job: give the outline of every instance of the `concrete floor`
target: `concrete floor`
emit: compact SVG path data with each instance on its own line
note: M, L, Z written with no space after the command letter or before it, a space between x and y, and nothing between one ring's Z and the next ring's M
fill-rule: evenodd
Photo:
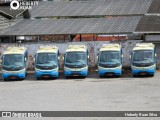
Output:
M9 81L3 82L5 81L0 80L0 111L160 111L160 72L156 73L155 77L141 77L133 78L129 75L125 75L121 78L107 78L99 79L97 73L92 72L86 79L82 79L74 78L66 80L63 76L55 80L35 80L34 75L30 73L25 80L21 81ZM115 119L119 119L123 120L126 119L131 120L127 118L107 118L110 120ZM104 118L84 118L94 120L100 119L106 119ZM144 120L149 120L152 118L146 119ZM62 117L57 119L63 119ZM67 118L73 120L73 118ZM51 119L50 117L46 120ZM79 118L74 118L76 119L81 119ZM142 118L138 119L142 120Z

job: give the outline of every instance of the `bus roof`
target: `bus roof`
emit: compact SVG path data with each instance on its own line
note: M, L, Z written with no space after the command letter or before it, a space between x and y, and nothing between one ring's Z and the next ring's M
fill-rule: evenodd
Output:
M103 44L101 48L100 47L100 51L120 51L121 49L121 45L119 44Z
M22 47L8 47L3 54L24 54L27 49L28 48Z
M47 53L45 52L57 53L58 51L58 47L54 46L40 46L37 52L38 53Z
M68 50L67 48L66 52L70 52L79 51L86 52L87 51L87 47L84 45L69 45Z
M155 46L153 43L137 43L135 47L134 46L133 50L154 50Z

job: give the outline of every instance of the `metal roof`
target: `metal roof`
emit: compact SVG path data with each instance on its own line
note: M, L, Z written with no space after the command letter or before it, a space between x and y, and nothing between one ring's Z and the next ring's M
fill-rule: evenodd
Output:
M160 16L145 16L143 17L142 17L135 31L137 32L148 33L160 33Z
M12 19L17 17L22 14L25 10L11 10L10 6L0 6L0 15L1 15L9 19Z
M160 0L153 0L153 1L148 11L149 14L160 14Z
M3 33L5 29L14 25L23 18L21 17L23 16L19 16L15 19L8 19L0 15L0 33Z
M15 25L6 30L2 35L41 35L60 34L103 34L122 33L129 33L134 32L141 17L139 16L136 16L132 17L121 17L101 18L93 18L73 19L59 19L55 20L51 19L29 19L23 20L19 22Z
M63 17L70 16L95 16L118 15L142 15L146 14L153 0L107 0L103 1L79 1L61 2L52 2L54 1L39 2L39 4L38 6L34 6L31 12L31 16L34 17L41 17L60 16L65 16Z

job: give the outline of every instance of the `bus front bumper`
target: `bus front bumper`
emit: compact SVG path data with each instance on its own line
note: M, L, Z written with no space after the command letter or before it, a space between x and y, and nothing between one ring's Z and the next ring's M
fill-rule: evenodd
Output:
M65 68L64 71L64 75L67 76L87 76L88 74L88 69L86 68L75 69Z
M2 70L2 79L25 79L26 76L26 72L24 71L15 73L7 71L8 72L3 72Z
M137 67L133 67L132 65L132 74L135 75L145 75L149 74L150 75L154 75L156 71L156 68L154 67L145 67L147 68L143 67L144 68L140 67L139 68Z
M106 68L98 67L98 75L101 76L115 76L113 75L117 76L121 76L122 74L122 67L120 66L121 67L113 68Z
M35 70L35 75L37 78L40 77L58 77L58 70Z

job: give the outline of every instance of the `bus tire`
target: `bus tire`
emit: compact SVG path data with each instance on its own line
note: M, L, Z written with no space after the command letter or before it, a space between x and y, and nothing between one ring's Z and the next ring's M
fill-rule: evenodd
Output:
M121 78L123 76L121 75L117 75L117 78Z
M52 77L53 81L55 79L58 79L58 77Z
M82 79L84 79L88 76L82 76Z
M99 78L103 78L103 75L100 75Z
M137 75L132 75L133 77L137 77Z
M154 77L154 74L151 74L150 77Z
M66 76L66 79L69 79L70 77L71 76Z
M20 80L22 81L26 78L22 78Z
M40 77L35 78L38 80L40 80Z

